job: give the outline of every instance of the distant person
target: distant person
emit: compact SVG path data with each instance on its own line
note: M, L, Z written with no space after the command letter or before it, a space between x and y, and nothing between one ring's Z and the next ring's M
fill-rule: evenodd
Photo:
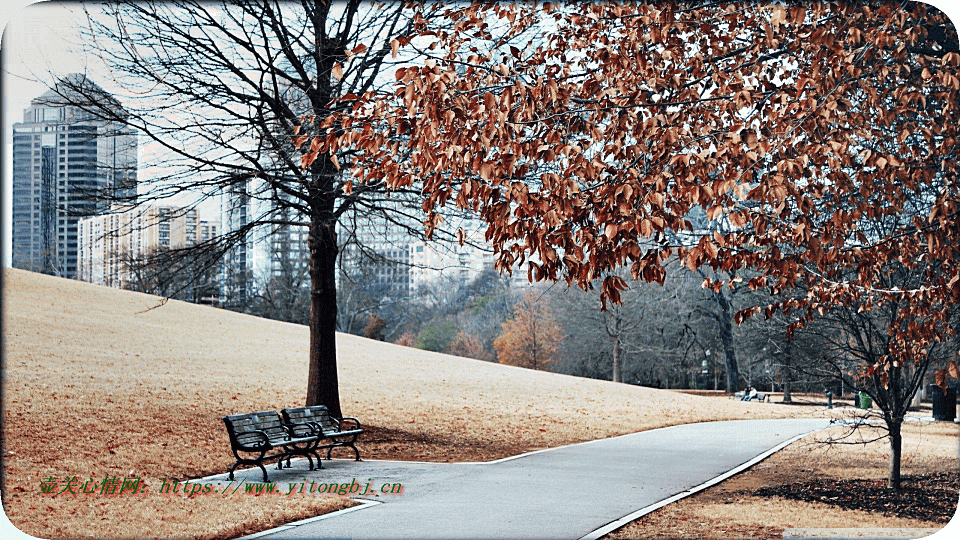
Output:
M757 397L758 393L756 389L752 387L749 387L745 393L744 398L743 396L742 401L746 401L748 402Z

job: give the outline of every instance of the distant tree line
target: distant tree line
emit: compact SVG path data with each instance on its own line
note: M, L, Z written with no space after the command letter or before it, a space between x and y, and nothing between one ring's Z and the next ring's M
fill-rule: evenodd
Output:
M853 357L871 352L858 350L878 340L857 340L857 335L869 331L875 323L864 315L839 310L787 336L788 322L782 314L733 324L732 313L777 300L735 281L720 294L701 286L704 275L676 264L669 268L663 287L638 284L621 293L621 303L601 311L598 293L560 285L512 287L509 280L491 269L466 284L447 279L401 296L376 276L377 259L358 264L343 260L339 268L338 331L436 352L596 379L661 388L731 391L749 386L784 393L784 401L792 401L791 392L848 394L862 385ZM242 300L220 281L216 262L190 251L164 250L122 260L131 277L124 288L197 303L215 303L221 307L270 319L307 325L310 307L306 292L310 279L306 265L284 256L270 279L254 280ZM934 368L946 364L956 347L943 347L931 361ZM728 346L736 360L736 389L728 386Z

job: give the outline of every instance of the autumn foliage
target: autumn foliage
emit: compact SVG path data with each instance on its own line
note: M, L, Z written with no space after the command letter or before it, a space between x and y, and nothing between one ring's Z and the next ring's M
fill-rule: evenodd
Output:
M368 323L363 330L365 337L381 341L384 340L386 324L384 320L375 314L371 314L368 318Z
M464 357L487 361L493 361L492 355L484 346L483 340L479 337L460 330L457 334L450 348L451 354Z
M556 361L561 334L560 326L553 317L546 302L540 299L537 293L532 292L525 295L523 299L516 304L513 318L503 323L503 333L493 342L497 353L497 361L503 364L535 369L543 369Z
M875 308L896 306L895 316L886 321L891 340L887 351L868 361L867 376L886 386L890 369L925 359L934 345L954 338L950 318L960 300L960 187L957 180L959 61L956 30L941 12L920 3L822 3L790 5L576 3L567 5L473 4L447 13L456 23L451 32L419 20L419 34L436 42L434 58L422 65L396 70L396 93L354 109L380 122L347 141L331 129L322 145L360 148L354 166L357 184L385 181L398 188L417 184L427 196L425 226L431 231L445 205L476 210L486 221L501 271L525 262L532 280L563 280L587 288L598 282L604 300L617 301L628 283L612 271L626 266L637 281L663 282L666 262L679 259L691 269L706 265L732 276L751 271L750 287L768 290L777 303L737 314L738 321L759 312L791 314L797 327L830 309L846 307L868 313ZM694 229L688 216L698 210L717 225L709 234Z

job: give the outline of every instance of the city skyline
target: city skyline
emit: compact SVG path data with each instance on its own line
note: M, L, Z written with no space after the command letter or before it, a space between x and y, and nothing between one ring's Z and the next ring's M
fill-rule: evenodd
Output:
M4 267L12 267L12 144L13 124L22 120L23 111L30 107L31 100L47 92L55 79L73 73L82 73L120 101L125 103L127 89L118 81L96 56L81 50L80 28L87 19L81 4L52 2L32 5L25 1L20 9L5 11L3 42L3 65L2 76L4 123L2 127L3 162L0 216L2 220L2 263ZM146 185L163 176L163 168L158 166L162 153L154 143L141 141L138 151L140 186ZM205 218L219 216L219 200L198 201L197 195L185 195L161 202L165 204L184 206L197 205Z
M95 56L76 51L81 42L78 21L87 20L82 5L50 3L26 7L15 14L4 35L4 105L7 118L16 118L28 107L30 100L48 90L48 85L42 80L55 75L61 76L75 72L82 72L123 102L125 89L99 61ZM9 207L12 172L6 164L4 173L3 222L3 265L11 266L11 212ZM141 190L162 175L162 169L150 165L163 160L150 152L150 142L141 140L138 159ZM226 210L223 195L198 202L202 219L214 219L220 216L224 231L229 230L228 221L221 218ZM4 151L9 157L11 148L10 139L12 120L4 125ZM198 204L197 200L184 199L156 201L161 204L185 206Z

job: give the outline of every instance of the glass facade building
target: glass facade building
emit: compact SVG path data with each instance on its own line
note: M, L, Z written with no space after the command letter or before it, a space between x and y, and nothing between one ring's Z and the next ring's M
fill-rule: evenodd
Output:
M95 110L123 111L118 101L81 75L74 74L62 79L54 89L31 101L31 106L24 111L23 121L13 125L12 267L69 278L77 276L78 219L101 213L118 201L135 201L137 193L137 136L133 130L103 119ZM82 97L72 88L83 88Z

